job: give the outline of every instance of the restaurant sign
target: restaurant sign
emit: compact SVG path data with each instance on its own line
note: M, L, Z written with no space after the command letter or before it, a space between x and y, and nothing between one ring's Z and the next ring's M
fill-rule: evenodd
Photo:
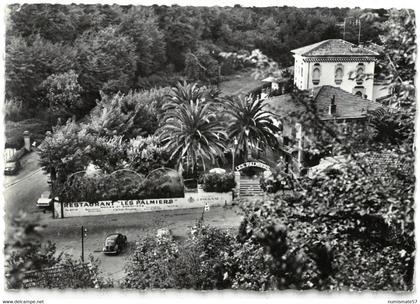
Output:
M167 210L197 208L202 208L206 205L217 206L221 206L232 203L232 194L229 193L198 192L200 193L189 193L184 196L186 197L176 198L152 199L124 200L110 201L112 200L93 202L68 202L64 203L56 202L54 204L54 217L58 218L67 217L72 217L98 215L129 213L145 212Z
M245 168L250 167L258 167L266 170L270 170L270 166L267 165L263 163L259 162L246 162L241 164L235 167L236 171L239 171Z

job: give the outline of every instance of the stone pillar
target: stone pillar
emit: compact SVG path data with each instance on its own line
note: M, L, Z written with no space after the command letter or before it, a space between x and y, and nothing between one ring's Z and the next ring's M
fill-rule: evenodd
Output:
M24 147L27 151L31 151L31 146L30 135L29 131L24 131L23 133L24 143Z

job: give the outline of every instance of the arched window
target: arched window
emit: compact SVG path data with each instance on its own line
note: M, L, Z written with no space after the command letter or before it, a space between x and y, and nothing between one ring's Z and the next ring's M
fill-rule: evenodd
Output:
M364 86L355 86L353 89L353 94L359 97L364 98L365 92L366 90Z
M315 63L312 72L312 82L314 85L318 85L320 83L321 69L320 65L319 63Z
M364 78L365 67L363 63L359 63L356 67L356 83L359 85L363 84Z
M335 68L335 83L337 84L341 84L343 80L344 72L344 66L341 64L337 64Z

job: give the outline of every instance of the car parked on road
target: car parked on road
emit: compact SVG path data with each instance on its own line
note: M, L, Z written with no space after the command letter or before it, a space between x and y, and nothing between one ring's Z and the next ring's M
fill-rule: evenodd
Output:
M45 208L46 207L52 207L53 203L53 199L51 196L51 192L49 191L44 191L41 195L39 199L37 200L36 205L39 207ZM57 197L56 199L58 199Z
M21 167L21 166L19 161L8 161L5 163L4 174L7 175L13 175L18 173Z
M124 235L120 233L115 233L107 236L104 243L103 252L105 254L117 254L121 253L123 249L127 247L127 237Z

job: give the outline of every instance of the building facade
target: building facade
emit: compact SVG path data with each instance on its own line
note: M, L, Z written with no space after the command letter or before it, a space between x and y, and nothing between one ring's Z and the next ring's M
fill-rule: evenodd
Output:
M279 140L282 157L288 171L292 173L296 176L304 175L309 168L318 164L318 160L308 153L308 147L319 141L311 127L300 114L308 113L308 109L307 105L311 104L313 106L312 113L317 115L319 120L333 123L335 128L336 135L341 138L351 137L356 134L362 134L368 132L367 127L367 122L368 113L382 107L380 104L350 93L340 88L328 85L324 85L308 90L311 92L305 100L297 101L290 94L286 94L269 98L265 100L268 111L269 109L281 123L282 129L281 136Z
M375 59L379 54L368 49L357 46L341 39L331 39L293 50L291 50L295 59L294 70L294 83L300 90L308 90L317 87L327 85L337 87L345 91L366 99L374 100L374 79Z

